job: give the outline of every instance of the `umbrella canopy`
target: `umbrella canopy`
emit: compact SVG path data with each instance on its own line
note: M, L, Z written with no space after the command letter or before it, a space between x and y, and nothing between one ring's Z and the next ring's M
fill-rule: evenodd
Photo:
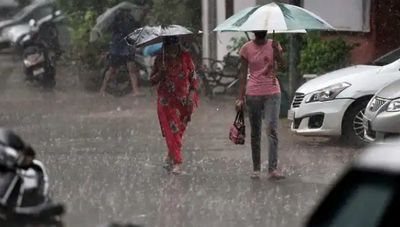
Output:
M331 25L315 14L303 8L289 4L279 3L272 3L261 6L249 7L235 14L219 25L213 31L273 31L278 32L302 32L305 30L331 30L335 29Z
M117 15L119 11L124 9L131 10L131 11L133 15L136 19L140 17L140 15L144 8L140 6L133 4L129 2L122 2L113 7L108 9L96 19L96 25L92 28L90 36L90 42L93 42L97 40L101 37L104 32L108 31L112 24L116 15Z
M138 47L146 45L154 44L162 42L164 37L173 36L184 36L191 35L194 33L182 26L178 25L169 25L167 26L147 26L137 29L125 38L127 42L131 45L137 45Z

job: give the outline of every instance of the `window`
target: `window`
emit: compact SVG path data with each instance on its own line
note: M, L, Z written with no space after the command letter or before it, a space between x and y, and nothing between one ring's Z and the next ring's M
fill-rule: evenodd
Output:
M304 0L304 8L305 8L315 13L323 18L338 30L343 31L368 32L370 31L370 0L337 0L333 1L321 0Z
M234 11L234 0L225 0L225 6L226 18L228 18L233 15Z

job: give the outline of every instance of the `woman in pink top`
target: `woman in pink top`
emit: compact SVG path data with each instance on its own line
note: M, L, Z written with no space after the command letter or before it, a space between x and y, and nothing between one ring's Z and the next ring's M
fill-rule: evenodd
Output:
M251 142L253 165L253 171L252 178L257 180L260 176L261 165L260 148L262 123L263 113L267 129L267 133L269 141L269 165L268 170L270 179L281 179L285 177L277 170L278 157L277 153L278 145L278 137L277 128L279 117L281 98L279 82L276 76L276 66L285 64L282 55L282 49L279 43L267 39L267 32L263 31L254 32L255 39L244 44L240 51L241 60L240 81L240 93L236 105L238 109L242 109L246 97L246 102L248 109L249 117L251 128Z

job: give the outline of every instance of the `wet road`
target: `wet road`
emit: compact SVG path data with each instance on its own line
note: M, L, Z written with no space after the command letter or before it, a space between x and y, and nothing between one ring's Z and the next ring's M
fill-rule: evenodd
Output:
M360 151L338 145L335 140L303 138L292 136L288 130L288 122L282 119L280 129L281 143L279 153L281 167L288 177L285 181L277 182L267 181L266 172L260 181L254 181L249 178L251 171L250 145L233 146L227 138L227 133L234 116L232 105L233 99L229 97L220 97L212 101L203 99L200 108L195 114L184 141L184 176L169 176L160 165L166 148L159 129L155 106L155 98L148 89L146 97L135 98L127 96L122 98L102 97L97 94L83 92L79 83L76 67L63 68L58 75L58 83L55 92L43 92L38 88L23 84L20 64L12 62L9 56L0 55L0 126L13 128L31 143L38 152L38 157L46 164L50 176L51 192L56 201L64 201L69 208L65 219L67 226L97 226L113 221L130 222L147 226L270 226L300 226L320 197L342 170ZM265 164L267 155L264 141L262 157Z

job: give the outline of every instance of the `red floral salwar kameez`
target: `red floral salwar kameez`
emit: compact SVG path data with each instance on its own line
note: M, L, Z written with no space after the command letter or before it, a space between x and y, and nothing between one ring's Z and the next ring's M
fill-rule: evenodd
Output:
M174 164L178 164L182 163L182 157L181 153L182 145L182 138L186 128L187 124L190 120L194 109L198 104L198 96L196 92L190 92L197 90L198 82L195 72L195 68L192 60L190 56L187 52L182 51L176 58L166 57L164 60L162 55L157 56L154 68L161 68L163 63L167 73L164 73L158 81L152 81L153 83L158 85L157 91L158 95L157 107L159 120L162 133L165 138L169 153L169 156L172 160Z

